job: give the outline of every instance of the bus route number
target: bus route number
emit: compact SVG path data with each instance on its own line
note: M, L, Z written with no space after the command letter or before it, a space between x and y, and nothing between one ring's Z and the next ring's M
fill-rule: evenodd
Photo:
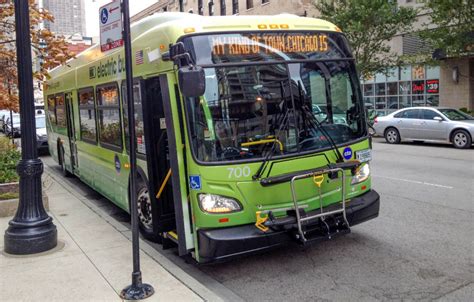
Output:
M250 176L251 172L251 171L249 166L243 166L245 167L227 168L227 169L229 173L228 176L228 178L237 178L246 177Z

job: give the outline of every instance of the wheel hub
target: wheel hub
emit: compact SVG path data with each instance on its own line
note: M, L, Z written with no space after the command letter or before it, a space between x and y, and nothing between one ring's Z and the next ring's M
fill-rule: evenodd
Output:
M151 203L147 189L142 189L139 193L137 198L138 216L140 220L144 227L151 229L152 227L152 214Z

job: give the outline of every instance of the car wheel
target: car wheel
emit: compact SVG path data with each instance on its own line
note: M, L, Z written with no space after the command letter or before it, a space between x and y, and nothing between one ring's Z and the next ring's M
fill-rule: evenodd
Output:
M471 147L472 141L470 135L466 131L462 130L457 130L453 133L452 138L452 142L454 146L454 147L462 149L469 148Z
M65 155L63 147L61 145L59 155L60 159L59 160L61 169L63 176L68 177L72 176L71 175L71 174L67 169L65 163Z
M401 139L398 130L392 127L389 127L385 132L384 136L387 143L392 144L399 144Z
M143 236L148 240L161 243L161 235L154 233L153 222L152 207L152 203L150 199L149 190L147 185L145 181L138 179L137 182L137 194L136 198L137 206L138 218L139 228Z

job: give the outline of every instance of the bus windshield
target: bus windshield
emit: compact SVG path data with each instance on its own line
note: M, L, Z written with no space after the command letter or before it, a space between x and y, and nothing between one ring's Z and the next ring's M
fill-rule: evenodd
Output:
M264 39L259 40L261 50L256 49L253 55L245 53L237 48L231 53L225 37L213 36L212 40L206 36L199 36L199 41L192 42L199 45L200 55L193 53L197 62L201 62L206 74L206 90L203 98L188 98L186 111L188 115L193 149L198 160L206 162L257 159L264 157L270 150L277 155L284 155L315 151L331 147L330 138L337 144L347 143L365 136L365 127L362 103L359 94L357 77L352 60L347 60L348 49L340 34L332 38L327 33L325 51L314 50L321 40L317 34L311 45L302 44L296 46L290 43L299 39L285 40L278 47L277 55L266 50L267 44L262 46ZM208 47L207 58L202 46L203 41L207 43L223 43L226 47L218 46ZM252 62L264 61L260 63L252 64L244 63L253 57ZM231 39L232 43L241 43L241 40ZM231 62L242 62L237 64Z

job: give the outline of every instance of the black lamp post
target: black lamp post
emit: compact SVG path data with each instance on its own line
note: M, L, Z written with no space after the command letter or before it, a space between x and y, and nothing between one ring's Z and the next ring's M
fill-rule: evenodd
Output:
M39 253L54 248L57 244L57 230L50 216L46 213L42 201L41 177L43 170L43 165L37 154L37 148L33 89L32 61L31 54L29 11L29 0L15 0L15 18L18 77L20 106L21 128L22 133L21 138L22 157L17 166L17 171L20 177L20 189L18 209L13 219L9 222L9 226L4 235L5 252L18 255Z

